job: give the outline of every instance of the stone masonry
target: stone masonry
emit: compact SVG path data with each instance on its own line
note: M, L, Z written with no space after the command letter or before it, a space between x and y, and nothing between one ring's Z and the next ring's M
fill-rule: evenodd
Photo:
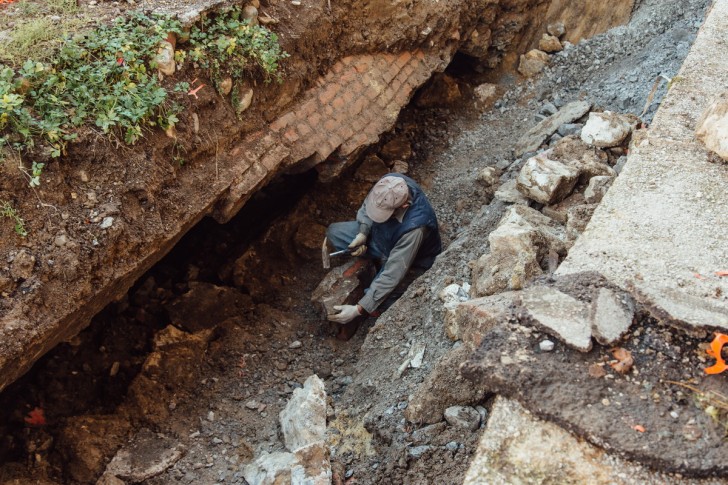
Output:
M419 50L394 54L385 53L344 57L303 96L295 106L264 129L251 134L230 152L231 157L242 157L238 165L244 168L231 185L227 195L222 198L215 212L216 220L223 222L229 220L245 203L258 187L262 187L277 171L294 167L299 170L315 167L319 170L321 180L331 180L353 161L358 149L378 141L379 135L393 126L401 108L407 104L417 88L427 80L436 69L445 67L439 56L430 56Z

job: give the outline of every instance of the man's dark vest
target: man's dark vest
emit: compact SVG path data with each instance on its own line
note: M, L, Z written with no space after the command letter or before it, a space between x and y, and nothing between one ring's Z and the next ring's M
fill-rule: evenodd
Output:
M416 228L425 227L429 229L415 259L415 266L429 268L433 263L435 258L442 250L441 242L436 215L426 196L419 186L410 178L398 173L391 173L386 176L400 177L406 181L411 197L410 206L407 210L401 223L394 217L383 223L373 223L370 236L370 243L379 249L384 256L388 257L393 248L402 236Z

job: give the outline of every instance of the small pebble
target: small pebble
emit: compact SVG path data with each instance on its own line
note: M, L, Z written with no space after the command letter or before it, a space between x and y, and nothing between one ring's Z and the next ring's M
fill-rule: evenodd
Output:
M609 406L610 404L610 403L609 399L603 398L605 399L602 399L601 403L605 406Z
M293 342L287 346L291 349L296 349L301 347L302 345L303 344L299 341L297 340Z
M549 352L553 350L555 346L555 342L548 340L544 340L539 343L539 347L541 351L545 352Z
M215 418L215 414L213 411L209 411L207 415L207 420L211 422L214 422Z
M245 407L251 410L257 410L259 406L259 403L255 400L251 400L247 402L246 401Z

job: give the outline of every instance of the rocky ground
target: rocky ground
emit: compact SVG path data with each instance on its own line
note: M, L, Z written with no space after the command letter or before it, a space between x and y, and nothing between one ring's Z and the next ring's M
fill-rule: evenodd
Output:
M657 75L674 77L704 16L707 0L665 1L642 1L631 23L554 54L543 75L526 80L507 70L498 78L474 68L468 59L457 59L448 73L425 88L359 170L328 186L317 185L310 174L281 180L259 195L237 219L223 228L207 222L190 234L121 301L107 307L87 330L43 359L32 371L0 396L0 483L93 483L114 456L105 479L152 483L242 483L261 472L248 465L270 452L279 460L291 460L290 430L281 430L279 414L313 373L325 382L326 402L320 409L326 414L334 483L462 483L493 397L459 375L459 365L467 360L478 335L452 342L459 329L443 326L448 303L491 292L492 282L479 283L477 260L484 255L487 238L514 202L523 217L532 217L518 192L497 189L514 182L528 156L514 152L522 136L539 122L573 102L640 116ZM309 296L326 272L320 267L318 246L326 224L352 215L374 180L403 158L412 176L422 183L438 213L449 248L432 270L414 282L397 304L377 319L369 318L350 341L336 340ZM598 347L584 357L557 343L556 365L535 366L546 333L501 328L480 355L517 354L524 348L520 381L494 374L500 393L521 393L527 402L537 396L557 408L566 402L540 392L543 380L568 383L564 376L603 372L612 393L598 396L598 413L629 405L633 420L624 425L634 434L634 426L657 427L679 416L693 417L692 424L665 426L662 441L681 436L690 443L700 433L723 439L702 410L689 406L691 391L675 387L655 398L647 376L624 382L609 365L611 357ZM628 347L641 370L658 378L687 382L693 375L678 364L685 360L699 370L697 341L681 336L673 340L665 329L636 311L642 326L632 332ZM702 475L715 472L717 457L705 456L682 467L644 457L639 440L622 442L627 455L660 468ZM554 242L539 258L549 272L563 258L566 248ZM618 173L622 147L603 151L599 163ZM556 144L569 132L582 130L584 112L546 142ZM667 86L663 81L641 121L648 124ZM545 223L568 241L584 228ZM494 82L495 96L484 96L475 87ZM501 368L510 362L498 357L490 365ZM270 225L262 234L252 234L250 228ZM583 410L579 418L588 422L593 411ZM296 457L309 465L321 457ZM575 186L585 199L586 183ZM547 409L547 416L558 416L558 409ZM606 442L619 450L619 440ZM522 321L507 323L521 329ZM566 411L579 414L579 405Z

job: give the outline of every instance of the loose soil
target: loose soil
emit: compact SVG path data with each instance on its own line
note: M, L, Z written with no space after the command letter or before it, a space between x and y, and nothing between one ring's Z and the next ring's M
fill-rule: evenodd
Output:
M444 107L407 109L383 143L404 135L413 145L410 167L436 208L449 248L430 271L413 283L402 298L378 319L369 318L349 342L337 341L308 298L324 274L315 243L327 223L352 217L372 183L349 173L328 186L315 183L315 173L280 179L258 195L237 218L223 227L206 220L179 243L173 252L140 280L125 298L104 308L87 330L41 359L31 372L0 394L0 484L15 479L68 483L94 482L107 460L137 429L148 428L172 437L187 448L183 458L149 483L245 483L240 468L261 451L283 450L277 417L293 391L312 373L324 378L330 398L330 428L335 476L346 483L461 483L479 436L440 423L430 426L407 422L403 415L410 397L454 345L442 333L442 306L436 295L446 283L469 281L468 262L480 256L488 234L504 210L474 179L479 169L512 160L511 149L518 136L536 122L536 116L547 102L559 105L582 96L607 109L640 114L657 72L674 76L709 3L703 0L665 2L643 1L630 24L556 54L551 67L538 80L518 82L513 74L474 73L471 60L462 57L450 68L463 93L459 101ZM153 168L136 150L121 155L106 141L93 152L80 146L74 172L51 163L40 197L46 204L68 196L69 185L82 199L102 178L123 184L160 182L183 168L171 165ZM202 341L187 341L176 350L164 350L160 366L143 366L153 348L153 336L171 323L168 306L187 292L194 281L210 283L249 295L252 302L248 309L221 322L210 322ZM696 342L644 318L627 340L639 367L653 368L655 379L683 380L697 376L682 365L697 366ZM632 425L658 426L653 395L641 400L646 385L614 379L621 384L602 397L616 403L605 411L599 404L570 413L581 421L605 422L620 401L635 419L611 435L614 448L636 440ZM599 361L607 352L600 348L582 356L564 349L552 355L549 366L530 368L531 381L515 390L513 383L485 386L532 403L536 395L557 409L565 400L528 392L546 369L552 382L569 382L570 376L584 376L586 362ZM700 433L720 431L692 401L690 392L674 387L660 394L661 411L678 410L680 423L692 420ZM62 272L71 270L74 251L94 251L93 241L104 242L86 223L62 228L76 246L37 256L39 261L54 259ZM52 215L29 222L39 244L51 244L65 219ZM517 342L497 332L490 344L493 353L537 345L538 334L517 334ZM496 80L503 95L492 105L477 105L471 93L477 83ZM668 449L664 461L646 463L667 470L709 474L723 470L717 456L691 468L671 467ZM425 366L395 376L410 347L427 344ZM230 125L232 117L211 97L200 102L209 107L209 132ZM47 425L31 426L23 419L36 407L44 409ZM89 429L106 437L104 447L79 438L78 429ZM95 209L78 203L69 220L84 221ZM152 137L148 150L171 150L170 141ZM649 122L660 98L660 91L643 119ZM92 174L91 183L81 182L75 169ZM178 212L166 205L157 209L165 218ZM83 462L92 449L104 449L95 460ZM678 436L686 430L676 425L664 430ZM19 202L22 210L31 210L32 202ZM3 245L15 236L2 232ZM542 414L558 420L554 409ZM623 404L614 393L630 396ZM463 402L442 402L442 408ZM663 373L656 368L668 361Z

